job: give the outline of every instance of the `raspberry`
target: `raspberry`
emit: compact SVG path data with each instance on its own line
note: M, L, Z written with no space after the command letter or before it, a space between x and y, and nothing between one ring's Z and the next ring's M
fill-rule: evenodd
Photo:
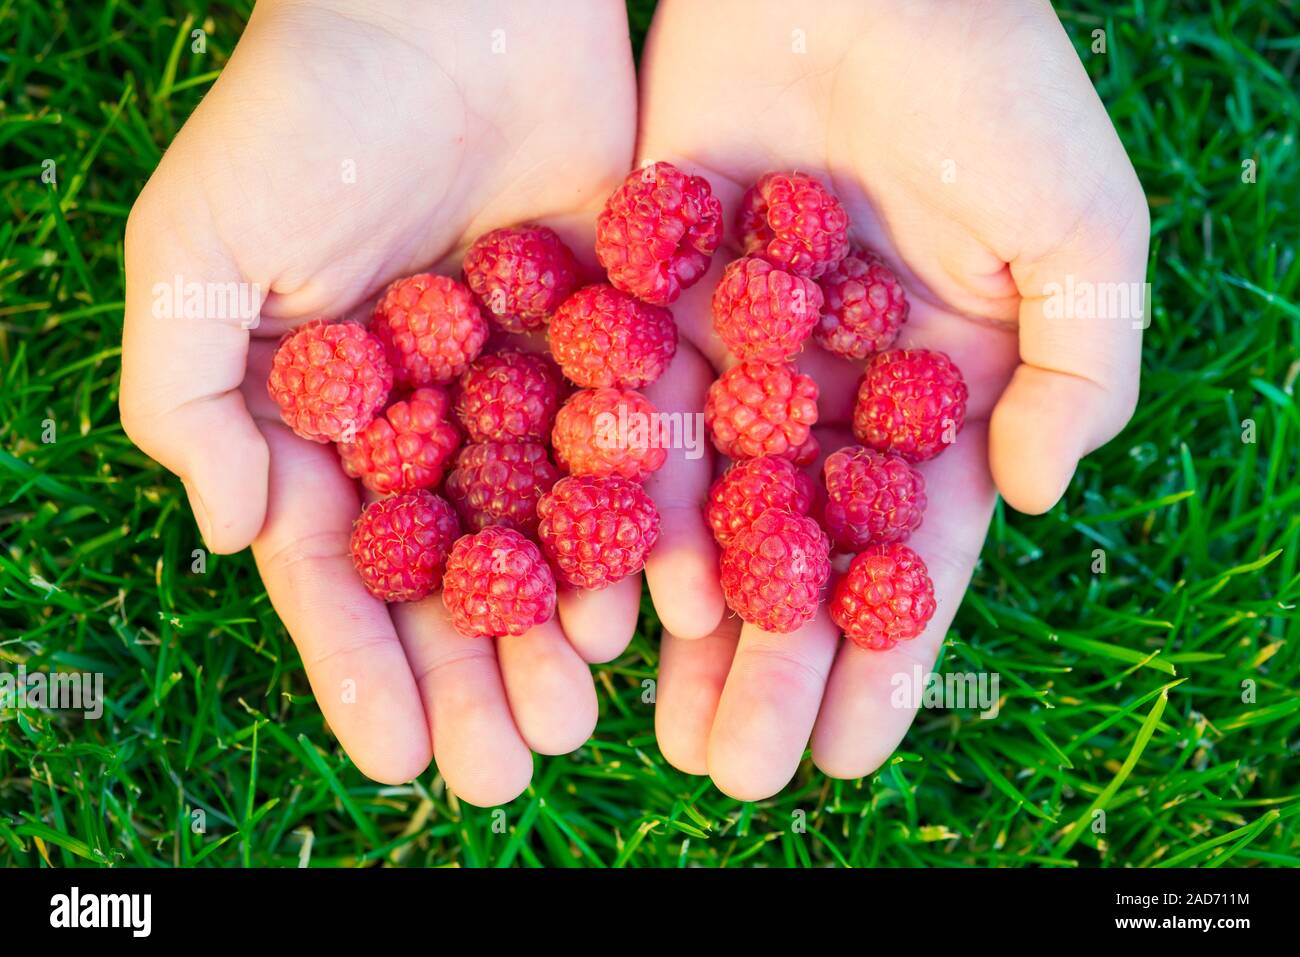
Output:
M876 450L895 453L914 463L934 458L951 442L964 423L968 391L960 372L945 354L922 349L879 352L870 360L859 388L853 418L853 433L865 445Z
M827 497L824 516L826 529L834 543L846 551L857 552L872 543L904 542L920 525L927 502L923 476L902 457L857 446L842 449L828 456L823 466Z
M810 433L804 442L790 453L792 463L801 468L806 467L816 461L820 454L820 445L816 437Z
M813 488L811 480L788 459L766 456L735 463L715 481L710 491L706 513L709 524L719 545L727 547L738 533L749 527L757 517L769 508L778 508L806 516L812 504Z
M689 176L669 163L659 162L632 172L610 197L597 220L596 254L615 288L655 305L668 305L704 275L722 236L722 209L707 180L698 176Z
M536 534L538 499L553 486L559 476L543 445L535 443L490 443L472 444L462 450L447 481L446 494L455 505L466 528L476 531L492 525L508 526L529 535Z
M459 532L455 511L445 500L426 490L418 489L372 502L355 523L350 542L352 560L366 587L375 597L392 602L414 601L425 597L440 587L449 552Z
M328 323L322 320L315 320L304 324L285 336L276 351L267 385L269 395L279 406L282 419L301 437L319 443L337 441L350 431L364 429L386 402L393 383L393 371L378 340L356 323Z
M799 352L817 322L823 299L821 291L813 281L772 265L759 257L747 257L733 261L727 266L712 298L713 325L723 342L737 358L777 362L791 358Z
M447 464L460 444L460 433L449 420L449 400L445 391L437 386L414 391L406 400L393 403L383 414L373 419L366 428L356 433L354 441L339 443L338 448L344 469L349 476L360 479L367 488L381 494L435 486L442 480Z
M559 372L546 356L509 351L480 357L461 376L455 409L458 417L472 441L524 441L545 442L550 433L559 401Z
M557 307L579 284L580 267L573 253L551 228L537 225L525 225L494 230L478 238L468 249L463 261L465 281L487 314L505 331L519 333L541 328Z
M488 326L470 290L464 285L448 277L425 273L398 280L388 287L376 306L370 322L371 331L383 342L398 384L407 387L419 387L446 383L459 376L480 353L488 335Z
M552 446L560 469L573 475L616 476L640 482L663 465L667 454L660 441L658 412L651 402L638 392L612 388L579 390L559 409L552 435Z
M677 346L677 329L671 313L665 308L644 303L606 284L586 286L572 295L557 310L550 325L549 337L552 354L566 377L580 386L588 388L607 387L641 388L659 378L672 360Z
M738 219L742 247L747 255L759 255L776 265L813 279L820 277L839 263L849 251L848 232L849 219L838 199L815 178L799 172L784 173L774 172L763 175L743 196Z
M818 387L811 378L797 372L792 364L748 360L729 369L709 387L705 407L705 421L717 450L734 459L752 458L765 455L775 455L792 459L806 451L811 427L817 420Z
M641 570L659 535L659 515L651 499L637 483L617 477L572 476L560 480L538 505L540 519L539 536L543 549L562 580L581 588L598 591Z
M728 606L745 621L772 633L789 633L815 617L820 592L830 573L829 544L825 534L813 519L778 508L765 510L748 528L739 532L723 552L720 564L721 583Z
M920 635L936 610L933 585L924 562L911 548L900 543L870 545L853 559L847 572L837 583L829 607L831 617L849 639L868 650L889 650L900 641L913 639Z
M536 545L514 529L492 525L472 535L463 536L455 542L447 562L442 598L454 627L465 637L519 635L549 620L555 612L556 587L553 575Z
M908 299L896 275L882 260L870 253L852 253L820 280L824 301L820 318L813 334L819 344L828 350L851 359L860 360L875 352L889 349L910 312Z

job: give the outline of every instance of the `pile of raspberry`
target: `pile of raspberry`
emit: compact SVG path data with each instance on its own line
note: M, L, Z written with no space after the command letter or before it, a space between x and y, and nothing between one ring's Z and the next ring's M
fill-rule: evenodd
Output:
M306 440L335 444L344 470L370 494L350 537L353 563L370 594L389 602L419 601L439 591L450 621L466 637L521 635L555 614L558 585L597 591L640 571L659 536L659 514L641 484L666 460L655 407L639 390L663 376L677 351L677 328L667 304L703 273L721 235L721 208L705 182L665 164L620 186L599 221L603 239L596 252L608 276L591 277L556 231L536 223L498 229L476 239L464 256L460 278L423 273L396 280L384 290L367 323L312 321L285 336L276 353L267 387L286 424ZM653 240L642 234L646 195L658 197ZM635 239L623 260L612 259L619 235ZM531 335L545 331L550 354L531 351ZM654 276L646 272L646 243L659 255Z
M520 635L554 616L558 584L598 590L640 571L659 536L659 515L641 484L666 461L666 443L656 408L641 391L665 374L677 351L677 329L669 306L705 275L723 237L722 207L707 181L661 161L635 171L614 191L597 219L595 253L604 275L591 276L556 232L536 223L498 229L476 239L464 256L460 278L424 273L400 279L384 290L367 324L315 320L287 334L276 353L268 387L289 427L307 440L336 444L344 470L371 493L351 537L353 561L369 592L386 601L417 601L438 592L452 622L467 637ZM935 610L927 567L904 542L920 524L926 503L924 481L915 467L950 445L963 422L967 390L956 367L941 352L891 349L909 310L899 278L878 255L849 243L849 219L838 199L816 178L794 172L766 174L744 195L737 222L742 256L726 267L711 299L716 331L737 361L709 388L704 416L713 444L733 462L711 489L706 516L723 551L719 567L727 603L741 618L772 632L790 632L813 618L831 577L833 552L854 556L832 589L830 615L847 636L864 647L883 649L919 634ZM866 364L853 417L858 445L834 452L823 462L821 491L803 470L817 461L817 385L794 364L810 340L828 351ZM532 352L530 334L545 332L550 355Z
M741 198L735 240L742 255L726 266L712 296L713 329L736 361L709 387L704 418L716 449L733 462L710 489L706 517L720 548L720 579L728 606L743 620L770 632L788 633L812 620L828 590L830 617L846 636L865 649L884 650L920 635L935 612L934 587L922 558L905 543L921 524L926 504L925 481L916 465L940 454L954 440L964 421L967 391L959 371L945 354L928 350L892 348L909 313L909 301L897 276L878 254L851 243L849 217L838 199L819 179L799 172L772 172L761 177ZM865 365L854 410L853 431L859 443L826 456L818 484L804 471L821 453L811 430L818 420L818 387L795 363L810 341L828 352ZM842 571L831 585L833 567Z

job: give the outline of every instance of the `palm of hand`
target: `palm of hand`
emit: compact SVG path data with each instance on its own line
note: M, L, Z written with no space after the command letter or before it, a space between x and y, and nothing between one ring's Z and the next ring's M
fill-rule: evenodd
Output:
M896 348L930 348L948 353L962 370L972 392L966 423L953 447L919 467L926 479L929 502L925 522L908 543L924 557L935 583L939 612L922 637L881 654L844 643L823 609L815 621L791 636L773 636L728 617L701 638L698 622L718 621L716 570L706 565L684 574L673 545L666 543L648 573L666 627L657 708L657 733L668 760L693 773L709 773L724 791L745 799L760 799L780 789L791 776L812 732L815 758L823 769L838 776L859 777L890 754L911 722L913 711L891 708L891 678L917 665L928 672L965 589L987 528L995 493L987 456L988 416L1016 361L1014 329L961 313L950 303L917 293L915 283L908 283L911 311ZM678 365L690 364L691 374L674 369L673 382L650 390L662 406L674 402L668 394L701 396L714 376L734 362L713 332L708 300L722 265L739 251L721 252L709 276L683 296L674 310L685 343ZM863 367L809 344L795 364L819 386L819 423L814 429L823 455L856 442L851 432L852 409ZM704 172L730 212L741 194L768 167L717 164ZM709 476L706 460L689 463L677 458L651 485L658 489L704 488ZM771 163L771 168L797 168L822 174L832 164L804 159ZM867 243L893 264L902 263L894 243L882 237ZM870 208L845 197L852 223L869 222ZM717 556L700 526L694 547L714 562ZM695 602L682 601L683 592L694 591ZM682 153L653 154L670 159ZM693 466L699 475L681 474Z

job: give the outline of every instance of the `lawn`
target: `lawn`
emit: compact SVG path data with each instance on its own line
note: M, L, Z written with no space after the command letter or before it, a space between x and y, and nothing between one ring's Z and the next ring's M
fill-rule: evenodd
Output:
M189 555L200 543L179 482L134 448L117 423L124 223L134 198L167 145L229 57L251 5L182 0L0 0L0 192L6 212L0 242L0 669L102 671L107 705L102 721L31 709L0 711L0 865L185 865L1020 866L1300 866L1300 482L1300 413L1293 390L1300 371L1300 9L1272 0L1069 2L1057 8L1131 155L1151 203L1153 318L1145 343L1141 403L1124 434L1085 461L1061 505L1040 518L998 509L974 581L949 635L940 670L999 672L1005 700L995 721L967 711L924 711L900 749L877 774L856 782L829 781L808 763L775 799L743 804L668 766L658 752L642 683L657 672L656 623L650 610L626 655L595 670L602 712L594 739L570 756L539 759L531 788L502 810L460 804L432 768L408 787L380 787L359 775L324 727L295 652L267 599L248 554L208 559L203 573L163 556ZM651 5L634 1L634 33L642 35ZM1094 31L1105 30L1106 52L1093 53Z

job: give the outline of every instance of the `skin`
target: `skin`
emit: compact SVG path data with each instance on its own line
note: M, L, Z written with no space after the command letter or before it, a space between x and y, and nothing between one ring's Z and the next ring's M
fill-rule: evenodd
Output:
M296 438L264 392L272 353L281 333L312 317L363 317L387 281L427 268L454 274L467 242L491 228L526 221L550 223L589 262L595 213L634 160L665 159L709 177L731 220L742 190L769 168L820 174L847 204L856 240L874 246L903 276L913 311L899 345L942 348L960 365L973 392L967 423L954 447L924 467L932 504L913 541L934 576L940 610L922 638L883 654L843 642L824 614L793 636L766 635L723 614L715 547L699 512L716 463L676 451L648 486L662 513L661 541L645 573L665 631L655 724L666 758L740 798L766 798L788 782L810 739L816 764L833 777L857 777L877 767L901 740L913 714L888 707L891 674L932 662L977 558L997 490L1022 511L1043 512L1059 498L1080 456L1116 434L1136 402L1139 336L1126 322L1045 320L1043 286L1054 279L1141 280L1150 225L1139 184L1062 30L1047 5L1001 2L944 7L926 2L859 4L664 0L643 57L640 118L623 4L612 0L551 5L388 2L357 5L262 0L223 75L177 137L131 213L126 238L127 300L120 413L128 436L184 481L204 541L219 554L252 546L270 598L298 647L323 715L359 769L379 782L409 781L435 759L450 788L474 805L505 803L528 786L533 752L564 753L588 739L597 707L588 665L620 654L635 628L640 577L596 594L561 593L558 619L519 638L469 642L451 631L438 598L390 608L366 594L348 560L347 535L362 503L332 449ZM700 412L706 386L729 360L710 331L708 296L732 249L673 307L684 340L670 371L647 392L662 411ZM235 320L155 318L153 285L183 281L256 283L266 297L252 334ZM823 451L845 445L858 369L810 347L799 364L820 381Z
M855 241L876 249L901 275L913 308L897 345L946 351L962 370L971 392L967 421L953 446L922 466L930 498L924 524L909 542L929 565L939 609L922 636L886 652L866 651L842 639L823 607L814 621L790 635L770 635L726 613L717 578L716 551L699 510L717 464L676 454L650 484L664 516L664 533L645 574L665 629L656 713L657 736L666 759L685 772L710 775L720 790L746 801L769 797L788 783L810 742L815 765L834 778L857 778L878 768L903 738L915 711L890 705L893 675L931 669L978 557L998 492L1017 510L1041 514L1061 497L1080 457L1113 437L1131 416L1137 396L1140 336L1131 319L1051 319L1043 307L1052 282L1141 282L1145 276L1150 221L1139 182L1072 47L1048 4L1028 2L907 2L790 4L773 0L663 0L642 58L639 161L666 160L707 177L723 203L730 229L743 190L767 170L798 169L821 177L846 204ZM708 297L734 247L716 256L712 272L673 307L685 342L667 377L648 391L661 408L699 410L710 381L732 362L712 331ZM853 441L848 428L860 367L810 346L796 363L820 383L818 436L825 454Z
M173 143L131 212L126 237L127 288L121 405L123 427L139 447L183 478L201 533L212 552L230 553L251 545L269 596L298 648L318 703L343 747L362 771L379 782L406 782L424 771L433 756L452 791L475 805L504 804L528 786L532 752L567 753L591 736L598 709L589 665L620 654L634 632L640 577L593 595L561 594L558 618L520 638L468 641L451 630L439 597L389 608L366 592L350 563L347 538L362 503L331 447L300 440L283 424L265 389L271 356L282 332L315 317L364 317L386 282L427 268L455 274L465 245L484 231L521 222L552 224L581 256L591 252L596 212L632 164L635 130L635 81L624 8L617 0L569 2L554 10L514 3L381 2L364 4L262 0L230 63ZM255 282L264 295L260 324L249 333L237 320L155 318L153 286L178 276L186 282ZM558 49L583 50L583 56L555 56Z

